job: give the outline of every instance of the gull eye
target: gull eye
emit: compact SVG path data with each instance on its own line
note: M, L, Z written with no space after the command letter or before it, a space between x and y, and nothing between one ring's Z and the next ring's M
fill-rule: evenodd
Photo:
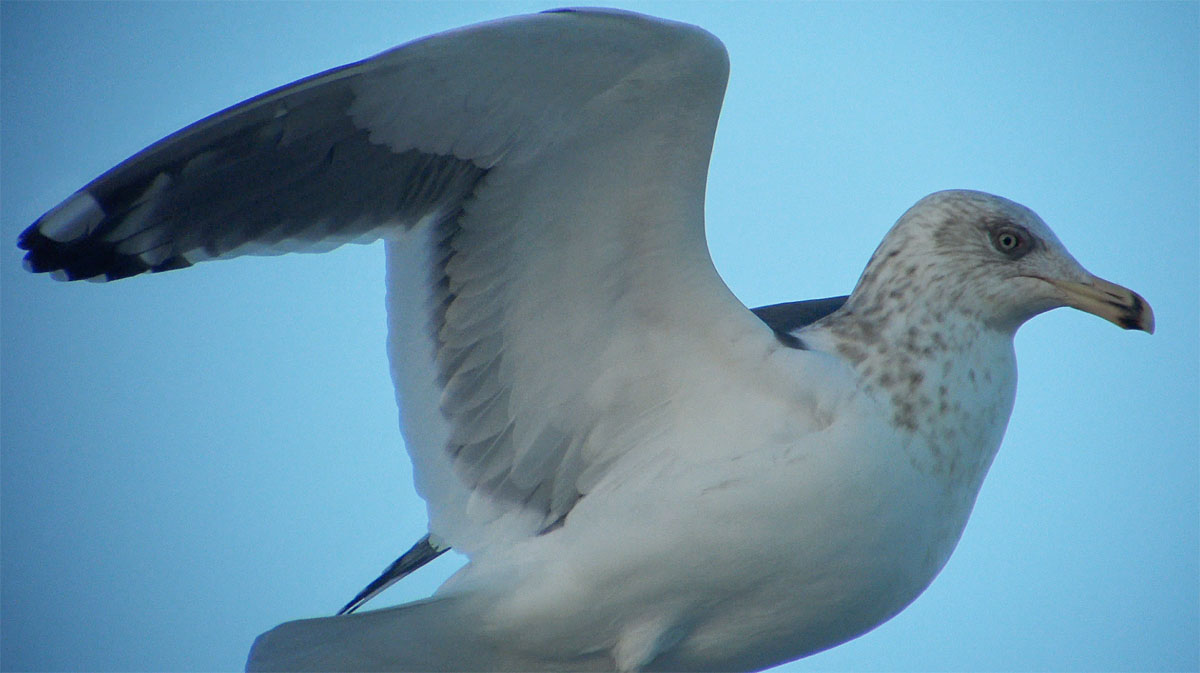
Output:
M995 229L991 233L992 244L996 250L1013 259L1019 258L1027 253L1032 245L1028 232L1016 227L1006 226Z

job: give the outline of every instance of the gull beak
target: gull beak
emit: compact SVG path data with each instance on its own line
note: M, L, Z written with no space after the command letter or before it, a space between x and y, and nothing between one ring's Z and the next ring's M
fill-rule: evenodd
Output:
M1064 293L1066 305L1101 317L1125 329L1137 329L1152 334L1155 328L1153 311L1149 305L1141 296L1129 289L1094 276L1087 282L1081 283L1064 280L1046 279Z

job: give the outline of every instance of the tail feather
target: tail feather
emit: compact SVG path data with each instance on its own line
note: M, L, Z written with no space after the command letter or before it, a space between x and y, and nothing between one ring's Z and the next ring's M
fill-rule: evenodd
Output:
M252 647L246 667L248 671L612 671L613 663L610 657L596 653L561 659L547 660L511 649L509 644L486 639L476 607L467 595L434 598L392 608L338 616L287 622L259 636Z

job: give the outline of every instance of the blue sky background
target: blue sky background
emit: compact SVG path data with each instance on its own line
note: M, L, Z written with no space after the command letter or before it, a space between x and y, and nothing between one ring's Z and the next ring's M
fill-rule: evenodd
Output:
M1188 3L756 4L624 3L629 8L696 23L719 35L731 52L732 74L711 170L707 210L710 246L725 280L748 305L846 293L888 226L919 197L941 188L977 188L1008 196L1037 210L1089 270L1141 292L1157 310L1158 334L1125 333L1089 315L1062 309L1031 321L1016 339L1022 376L1013 421L958 550L933 586L899 617L852 643L788 666L785 670L1195 670L1200 664L1198 299L1200 250L1198 4ZM110 284L63 284L22 272L14 241L22 228L95 176L170 131L261 91L441 29L552 6L544 3L347 4L0 3L0 264L2 268L1 667L10 670L228 670L240 668L253 637L281 621L333 612L424 531L424 508L413 492L386 367L381 246L354 246L323 255L247 258ZM400 583L378 605L425 596L454 568L451 559Z

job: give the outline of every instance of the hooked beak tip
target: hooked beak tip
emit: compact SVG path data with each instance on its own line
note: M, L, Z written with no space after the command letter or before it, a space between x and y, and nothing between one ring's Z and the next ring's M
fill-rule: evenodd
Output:
M1155 319L1153 311L1149 304L1137 293L1130 291L1133 299L1133 304L1130 308L1130 312L1128 316L1121 318L1117 324L1125 329L1135 329L1147 332L1149 334L1153 334L1155 330Z
M1152 335L1156 327L1153 310L1145 299L1135 292L1127 288L1093 276L1090 282L1083 283L1061 280L1049 281L1063 292L1066 305L1101 317L1125 329L1144 331Z

